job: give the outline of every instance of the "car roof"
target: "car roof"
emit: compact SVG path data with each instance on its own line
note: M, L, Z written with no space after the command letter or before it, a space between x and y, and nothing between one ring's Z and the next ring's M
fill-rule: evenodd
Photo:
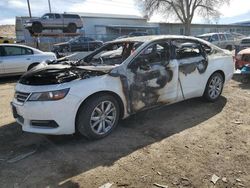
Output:
M249 39L250 39L250 36L246 37L245 37L240 40Z
M241 55L246 54L250 54L250 48L245 48L247 49L242 50L237 54Z
M164 39L180 39L193 40L201 42L211 46L212 45L208 42L204 40L194 37L190 36L176 35L149 35L145 36L129 37L128 38L116 39L114 41L108 42L106 43L119 42L151 42Z

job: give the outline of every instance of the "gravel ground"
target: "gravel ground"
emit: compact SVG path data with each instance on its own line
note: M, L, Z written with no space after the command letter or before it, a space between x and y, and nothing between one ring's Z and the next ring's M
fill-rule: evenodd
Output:
M0 187L76 187L97 188L107 183L112 183L112 188L119 187L155 187L159 184L170 188L179 187L194 187L198 188L215 187L227 188L232 187L250 187L250 115L250 85L232 81L225 87L222 97L215 103L206 103L198 98L153 110L143 112L120 122L114 133L104 139L96 141L89 141L84 138L73 136L47 136L22 132L20 126L15 123L11 113L9 104L13 96L15 83L17 78L0 79ZM28 153L30 155L22 159L14 158ZM212 175L217 180L215 184L211 182ZM15 163L10 159L18 159Z

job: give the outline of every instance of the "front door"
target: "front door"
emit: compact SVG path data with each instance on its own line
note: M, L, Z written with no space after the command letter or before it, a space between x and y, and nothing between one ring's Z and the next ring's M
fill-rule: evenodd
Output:
M138 111L162 104L172 103L172 102L176 101L177 97L178 70L177 61L170 58L170 45L168 41L162 41L153 43L140 52L136 58L129 64L128 69L127 76L129 88L129 113L134 113Z

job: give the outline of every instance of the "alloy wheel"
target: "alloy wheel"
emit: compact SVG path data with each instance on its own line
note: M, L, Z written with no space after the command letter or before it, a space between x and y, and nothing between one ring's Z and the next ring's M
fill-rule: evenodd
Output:
M117 112L115 105L110 101L103 101L95 107L91 115L90 120L90 124L92 131L99 135L102 135L108 132L114 125L116 120Z

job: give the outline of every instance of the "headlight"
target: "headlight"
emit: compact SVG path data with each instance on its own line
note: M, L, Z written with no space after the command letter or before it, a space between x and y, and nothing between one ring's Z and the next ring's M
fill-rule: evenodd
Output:
M69 88L66 89L54 91L42 92L32 93L29 98L28 101L53 101L62 99L68 94L69 90Z

